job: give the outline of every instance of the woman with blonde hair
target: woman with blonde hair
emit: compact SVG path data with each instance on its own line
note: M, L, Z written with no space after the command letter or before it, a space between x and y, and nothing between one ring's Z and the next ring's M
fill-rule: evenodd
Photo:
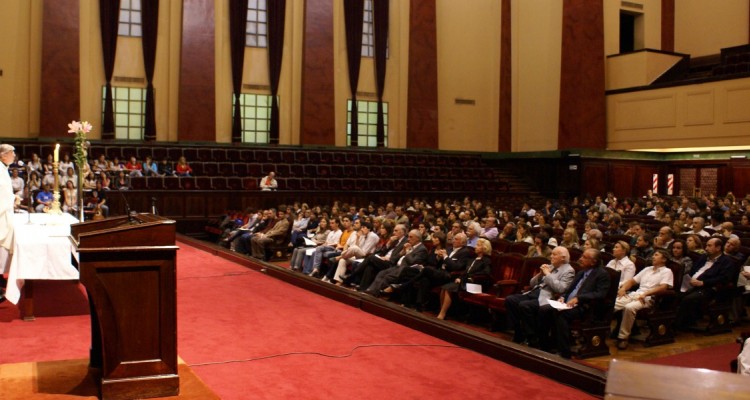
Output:
M571 248L580 249L580 240L576 228L566 228L563 232L563 239L559 245L567 248Z

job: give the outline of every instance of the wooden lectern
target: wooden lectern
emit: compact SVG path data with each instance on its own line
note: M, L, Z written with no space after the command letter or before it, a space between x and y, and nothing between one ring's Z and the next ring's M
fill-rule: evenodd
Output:
M152 214L133 214L129 215L71 225L71 239L78 254L80 281L87 289L91 308L92 338L90 366L100 377L101 399L128 399L173 396L179 394L179 381L177 359L176 270L175 222Z

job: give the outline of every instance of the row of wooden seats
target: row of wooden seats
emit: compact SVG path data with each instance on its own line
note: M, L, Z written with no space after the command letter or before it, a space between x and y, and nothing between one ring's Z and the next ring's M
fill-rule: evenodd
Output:
M96 158L103 153L109 160L115 157L126 160L133 155L142 160L149 156L156 160L166 159L174 161L184 156L189 162L249 162L262 163L313 164L391 166L436 166L479 167L483 164L480 156L476 154L434 154L419 152L401 152L379 149L354 150L350 149L334 150L305 149L301 148L254 148L211 145L200 146L194 145L145 144L137 145L100 142L92 144L89 150L89 158ZM35 153L44 158L54 150L55 143L28 143L19 141L10 143L16 146L16 152L28 158ZM62 143L60 153L73 153L72 143Z
M247 162L198 162L189 163L195 176L216 176L259 177L264 176L273 171L280 177L320 177L343 178L377 178L381 177L419 179L427 179L442 178L446 179L457 178L474 181L479 180L486 181L489 174L490 169L485 167L470 167L442 168L403 166L399 167L389 166L375 166L359 165L353 166L325 164L282 164Z
M406 191L410 190L419 191L471 191L494 190L487 182L478 182L443 180L426 180L412 181L404 179L391 179L387 178L379 179L329 178L277 178L280 190L352 191ZM134 190L258 190L260 178L250 177L199 176L195 177L130 177L130 188Z

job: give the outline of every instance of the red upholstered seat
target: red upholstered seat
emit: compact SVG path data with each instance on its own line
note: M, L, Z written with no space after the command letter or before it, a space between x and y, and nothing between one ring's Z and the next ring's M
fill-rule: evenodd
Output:
M514 253L501 253L493 250L492 257L491 280L494 288L490 291L478 294L468 294L464 297L464 301L469 304L479 306L486 307L491 300L500 296L505 297L513 292L522 273L522 269L524 264L524 256Z

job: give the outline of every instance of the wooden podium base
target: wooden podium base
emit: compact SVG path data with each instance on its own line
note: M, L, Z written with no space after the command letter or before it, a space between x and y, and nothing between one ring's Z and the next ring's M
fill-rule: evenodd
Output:
M176 374L138 377L132 377L124 379L101 379L101 398L109 400L127 400L139 398L156 398L174 396L180 395L180 377Z
M78 400L99 398L99 380L92 373L88 366L88 359L33 362L0 365L0 398L7 400L21 399L28 400L40 399ZM180 380L179 396L161 397L161 399L202 400L220 399L182 360L178 360L178 368Z

